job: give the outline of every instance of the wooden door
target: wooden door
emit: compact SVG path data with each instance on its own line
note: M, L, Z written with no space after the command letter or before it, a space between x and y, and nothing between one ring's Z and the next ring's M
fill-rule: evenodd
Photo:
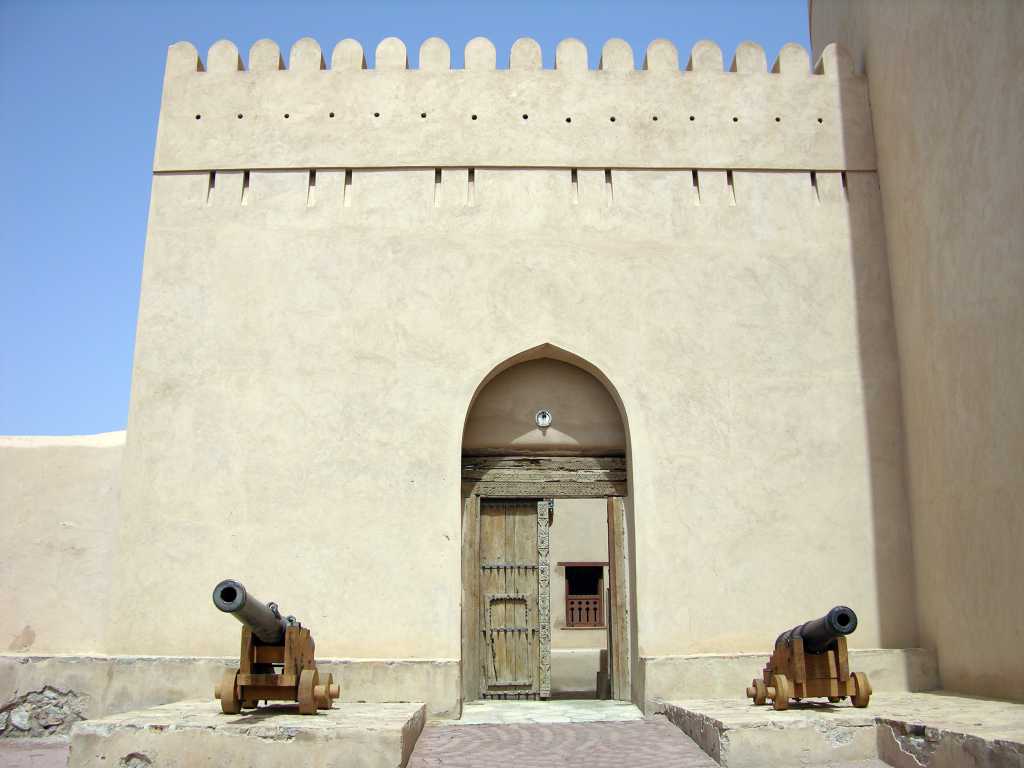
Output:
M632 695L631 686L630 609L628 548L624 499L620 497L609 497L607 501L609 576L608 629L608 657L611 698L615 700L630 701Z
M481 698L522 699L547 698L550 694L550 584L548 554L550 501L510 499L482 499L480 505L479 535L480 569L481 676Z

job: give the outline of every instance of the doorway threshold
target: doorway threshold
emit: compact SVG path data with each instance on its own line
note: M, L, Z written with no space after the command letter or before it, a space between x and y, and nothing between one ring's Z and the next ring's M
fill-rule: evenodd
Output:
M543 701L523 701L479 700L464 704L461 720L447 721L449 725L507 724L536 723L582 723L642 720L644 714L631 702L589 699L562 699Z

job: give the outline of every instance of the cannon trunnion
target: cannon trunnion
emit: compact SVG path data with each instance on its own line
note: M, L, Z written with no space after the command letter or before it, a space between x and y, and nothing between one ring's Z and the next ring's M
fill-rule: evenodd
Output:
M862 708L868 705L872 689L865 673L850 672L846 637L856 629L857 617L853 610L845 606L836 606L824 616L784 632L777 638L773 654L764 669L762 679L755 679L746 690L747 697L753 699L755 704L760 705L771 699L774 709L782 711L788 708L790 699L825 697L834 704L849 696L854 707Z
M214 588L213 599L216 608L233 615L242 623L240 664L237 669L226 671L220 683L215 689L215 698L220 699L222 711L227 714L238 714L242 708L256 708L260 700L298 702L299 714L315 714L318 709L331 709L334 699L340 695L340 688L330 673L321 679L314 658L315 645L310 632L292 617L282 617L275 603L264 604L251 596L239 582L225 579Z

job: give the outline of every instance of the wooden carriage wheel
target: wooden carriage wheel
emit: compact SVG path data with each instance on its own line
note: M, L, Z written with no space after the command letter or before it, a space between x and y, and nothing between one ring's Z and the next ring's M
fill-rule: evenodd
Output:
M215 691L215 695L220 699L222 712L226 714L237 714L241 712L242 705L238 698L236 681L237 682L238 669L225 671L220 684Z
M855 693L851 698L853 706L859 708L864 708L868 706L872 690L866 674L862 672L853 672L851 677L855 685Z
M333 682L333 674L328 672L324 683L315 686L314 693L317 703L318 709L331 709L333 704L333 699L338 697L340 693L340 687Z
M300 675L297 694L299 713L303 715L308 715L315 714L318 707L318 702L315 694L315 690L319 682L317 669L303 669Z
M764 705L767 700L767 686L762 679L755 679L753 682L754 693L753 700L755 705Z
M773 699L773 708L778 711L782 711L787 710L789 706L790 690L788 681L785 675L773 675L773 684L775 691Z

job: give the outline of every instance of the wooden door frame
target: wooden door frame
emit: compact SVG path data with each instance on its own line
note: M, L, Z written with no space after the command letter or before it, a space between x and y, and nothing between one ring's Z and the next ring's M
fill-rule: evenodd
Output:
M626 459L619 457L487 457L463 457L462 474L462 648L461 669L463 702L479 699L482 665L480 656L481 636L479 561L480 515L481 500L485 498L517 498L542 500L562 498L606 498L608 503L609 577L609 674L613 699L631 701L630 673L633 650L630 644L630 599L628 538L626 532L625 498L627 494Z

